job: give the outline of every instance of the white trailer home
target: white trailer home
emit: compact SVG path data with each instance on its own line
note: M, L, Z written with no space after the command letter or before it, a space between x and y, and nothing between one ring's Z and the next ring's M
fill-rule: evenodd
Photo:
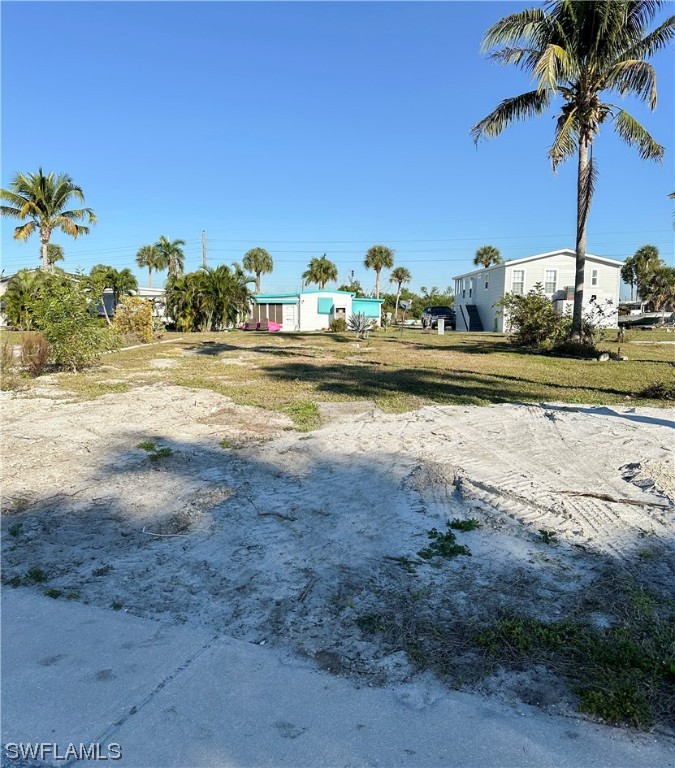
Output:
M502 332L509 330L494 304L509 293L527 294L538 283L542 284L544 292L554 303L561 314L571 310L573 303L575 276L575 251L568 248L504 262L487 268L482 268L454 277L456 322L457 331L487 331ZM589 307L593 303L603 307L611 300L611 309L599 323L606 327L617 327L620 284L620 272L624 262L587 254L585 270L584 307Z

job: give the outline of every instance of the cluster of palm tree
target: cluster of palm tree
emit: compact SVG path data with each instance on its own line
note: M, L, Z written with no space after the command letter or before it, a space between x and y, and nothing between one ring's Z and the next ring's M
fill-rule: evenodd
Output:
M653 245L645 245L638 249L635 254L625 260L621 273L621 279L631 287L631 301L633 300L635 289L640 299L651 304L655 311L662 310L669 306L675 309L675 268L669 266L660 258L658 248Z
M618 136L630 146L635 147L642 159L662 160L664 149L633 116L618 105L602 100L603 92L635 96L653 110L657 103L656 75L648 61L657 51L666 48L675 34L675 16L671 16L650 32L649 26L664 3L659 0L595 1L557 0L539 8L526 9L502 18L485 33L483 47L495 62L515 65L531 75L537 85L533 90L504 100L486 117L471 128L474 141L496 137L512 123L544 113L557 97L561 100L553 142L548 154L554 170L565 160L575 155L578 159L577 186L576 269L572 337L581 338L587 223L597 177L597 168L591 151L602 124L612 121Z
M113 312L123 296L131 295L138 290L138 282L132 271L128 268L118 270L111 266L99 264L91 269L89 276L85 278L92 295L96 297L108 323L111 323L104 297L104 291L109 289L112 293L112 306Z
M136 254L136 263L139 267L149 269L149 287L152 288L152 272L167 270L169 278L178 276L183 273L185 260L183 248L185 241L180 239L171 241L166 236L162 235L155 244L142 246Z
M235 325L243 315L248 314L251 292L248 285L255 281L239 264L235 263L230 267L223 265L212 268L203 268L195 272L169 277L166 287L166 305L168 314L172 317L177 328L183 331L202 331L221 330L229 325Z

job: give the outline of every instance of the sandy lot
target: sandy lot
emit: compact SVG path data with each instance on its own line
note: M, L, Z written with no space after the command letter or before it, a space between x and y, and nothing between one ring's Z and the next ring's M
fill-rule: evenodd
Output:
M559 618L606 578L638 578L656 594L669 595L675 579L675 488L673 412L661 409L538 405L505 405L489 407L430 407L400 415L384 415L368 403L322 405L324 427L307 435L293 431L290 420L267 411L238 406L216 393L159 384L83 402L41 394L2 393L4 495L2 523L3 581L24 587L34 574L31 589L163 621L186 623L309 657L320 667L371 685L401 683L419 674L411 658L381 635L364 631L363 616L396 615L410 627L437 620L447 634L445 674L449 685L469 686L506 699L538 704L551 712L568 713L574 709L573 695L541 668L475 674L480 662L461 640L467 626L478 625L509 606L546 620ZM455 518L480 520L480 529L456 534L472 555L429 563L417 553L429 544L428 532ZM172 451L164 457L138 447L144 441ZM600 604L593 618L601 626L607 619ZM558 543L547 545L541 531L554 533Z

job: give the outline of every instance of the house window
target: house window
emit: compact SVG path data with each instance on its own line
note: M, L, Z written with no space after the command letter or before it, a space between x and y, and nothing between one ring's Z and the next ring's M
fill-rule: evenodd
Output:
M525 275L524 270L512 270L512 293L517 294L524 294L524 279Z
M489 282L487 277L486 275L484 286L485 290L488 290L489 284Z
M547 294L553 294L556 292L557 272L555 269L549 269L545 271L545 281L544 292Z
M597 287L598 285L598 270L594 268L591 272L591 286Z

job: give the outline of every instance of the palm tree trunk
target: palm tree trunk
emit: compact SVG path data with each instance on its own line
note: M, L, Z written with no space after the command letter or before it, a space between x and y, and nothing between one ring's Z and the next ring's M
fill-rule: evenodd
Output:
M259 294L260 292L261 273L260 272L256 272L256 294Z
M149 271L149 281L148 286L151 290L152 286L152 267L148 267Z
M399 284L398 287L396 299L395 312L395 321L398 322L398 315L399 301L401 289L401 284Z
M380 270L376 270L376 298L380 298Z
M581 339L586 247L586 226L590 201L590 194L588 180L588 146L586 138L582 136L579 142L578 175L577 182L577 218L576 251L575 286L572 325L572 338Z
M41 232L41 242L42 264L42 268L45 272L49 271L48 248L49 236Z

